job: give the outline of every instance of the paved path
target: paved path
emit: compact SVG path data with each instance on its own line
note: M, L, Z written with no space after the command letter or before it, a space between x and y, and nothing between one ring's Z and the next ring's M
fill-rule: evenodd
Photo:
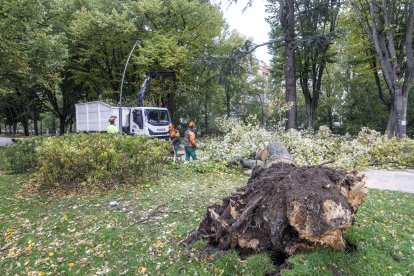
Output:
M371 170L367 170L365 173L367 177L367 187L375 189L395 191L406 192L414 193L414 170L398 171L387 171Z
M3 147L7 145L7 144L11 144L12 142L11 138L1 137L0 138L0 147Z

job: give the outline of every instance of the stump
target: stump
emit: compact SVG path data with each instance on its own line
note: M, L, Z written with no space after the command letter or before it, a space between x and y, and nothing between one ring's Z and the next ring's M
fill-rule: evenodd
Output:
M273 163L282 163L280 162L289 163L293 163L293 157L288 151L284 145L284 144L279 141L275 141L266 146L267 147L251 155L255 158L254 159L263 161L267 167L271 165Z
M208 207L205 216L198 229L198 235L208 239L209 243L223 249L237 248L245 251L270 250L276 253L281 253L291 255L299 251L307 251L322 247L328 247L339 250L345 248L344 232L352 223L352 216L367 194L367 189L365 185L365 176L356 172L349 172L321 166L300 167L292 163L276 162L254 169L247 185L239 189L229 197L223 199L221 205L213 205Z
M293 158L291 154L287 150L283 144L279 141L275 141L266 146L265 148L259 151L254 151L249 154L252 159L245 159L241 157L237 157L233 159L228 161L227 165L230 167L234 165L239 164L244 168L253 169L254 167L261 166L267 167L274 163L278 163L282 162L287 163L293 163Z

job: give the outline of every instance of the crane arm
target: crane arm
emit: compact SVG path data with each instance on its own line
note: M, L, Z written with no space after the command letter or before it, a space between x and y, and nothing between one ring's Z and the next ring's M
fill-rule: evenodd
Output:
M175 79L176 75L175 72L171 71L151 71L146 73L144 81L140 89L137 93L138 107L142 107L144 103L144 97L147 92L149 89L151 81L154 78L167 77L171 77Z

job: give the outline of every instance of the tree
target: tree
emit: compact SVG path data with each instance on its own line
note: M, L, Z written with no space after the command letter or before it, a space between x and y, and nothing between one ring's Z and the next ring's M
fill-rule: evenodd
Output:
M352 134L356 134L360 131L361 127L369 127L384 132L386 129L386 124L389 112L390 100L386 92L386 86L381 74L376 53L369 39L365 34L358 21L353 13L347 13L342 16L339 23L338 28L348 31L339 33L339 39L336 40L335 46L337 54L335 64L330 64L329 68L330 72L328 78L324 80L325 91L330 86L339 99L341 104L335 106L336 113L339 117L337 121L341 122L341 126L336 130L343 133L347 132Z
M293 128L297 129L297 110L296 87L296 78L295 55L295 49L294 45L295 33L294 0L279 0L280 4L280 22L284 32L285 54L285 92L286 102L293 102L292 107L288 110L286 112L287 119L286 126L287 129Z
M413 54L413 33L414 11L414 1L405 1L383 0L353 0L353 6L364 30L370 39L374 46L389 93L391 97L391 105L387 128L389 135L395 135L400 139L406 134L408 94L413 84L414 77Z
M38 71L32 67L33 58L30 51L34 50L33 43L38 37L39 25L43 24L45 15L44 5L39 1L23 1L19 2L6 0L1 2L0 7L0 33L2 34L0 40L0 61L1 65L0 70L0 95L2 99L2 112L6 119L6 123L13 127L15 133L17 121L21 123L23 127L25 135L29 135L29 128L30 120L32 120L36 136L38 132L37 122L39 119L42 108L36 96L36 90L33 81ZM43 58L39 56L38 59Z
M176 119L181 110L186 110L180 105L189 105L188 101L182 101L179 93L190 94L199 94L195 89L200 83L198 77L198 72L194 71L194 65L196 60L208 53L210 48L215 47L214 39L218 37L224 25L224 21L218 6L203 0L194 1L180 0L164 1L145 0L140 2L132 1L128 4L130 12L135 16L143 15L145 28L142 32L142 38L145 46L140 50L139 55L134 61L135 65L144 71L165 70L177 72L177 80L172 89L166 90L162 89L163 82L153 82L149 97L164 98L168 108L173 114ZM162 95L154 95L155 92ZM186 117L188 114L180 114Z
M298 16L296 33L299 38L296 42L296 57L297 71L305 101L307 120L307 127L313 128L316 112L318 107L323 76L327 63L332 61L333 54L330 50L335 33L341 1L321 0L323 1L307 0L302 1L297 1L297 10Z
M268 0L267 8L271 15L267 20L272 25L273 29L271 35L273 39L269 42L257 45L250 50L266 45L272 45L273 51L275 53L280 46L284 46L284 68L285 100L291 107L286 112L286 129L297 128L297 107L296 84L295 46L295 4L295 0ZM254 0L248 0L245 9L253 5ZM236 0L229 0L230 3L237 2Z
M206 132L210 123L210 118L213 113L212 107L215 107L214 114L221 115L225 114L229 117L234 116L239 116L241 112L240 103L245 100L254 85L250 81L257 69L253 65L254 61L248 50L249 41L244 38L238 33L234 31L230 32L225 28L219 37L216 38L211 46L205 49L205 52L198 56L193 65L194 71L190 73L196 77L193 81L196 85L196 92L199 96L196 101L201 100L198 105L202 107L203 117L203 121Z
M69 50L70 61L67 67L67 78L72 81L73 85L79 87L82 92L82 98L87 101L102 99L116 102L119 98L119 87L122 71L130 49L136 40L139 32L134 24L127 11L118 6L119 11L115 9L108 11L96 4L88 9L83 8L79 10L75 11L73 18L68 26ZM126 94L131 94L139 88L139 78L137 74L134 70L127 70L128 74L126 78L128 82Z

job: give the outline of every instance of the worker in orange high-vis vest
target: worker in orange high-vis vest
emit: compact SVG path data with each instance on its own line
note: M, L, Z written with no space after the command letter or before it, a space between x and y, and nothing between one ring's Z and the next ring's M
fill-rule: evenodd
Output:
M168 126L170 139L172 142L174 149L175 153L177 153L179 149L181 141L179 131L176 129L175 129L173 124L169 124Z
M184 142L186 157L186 161L190 161L190 157L194 160L198 160L196 153L196 147L195 134L194 130L196 127L196 126L193 121L188 124L188 128L184 135L185 143Z

